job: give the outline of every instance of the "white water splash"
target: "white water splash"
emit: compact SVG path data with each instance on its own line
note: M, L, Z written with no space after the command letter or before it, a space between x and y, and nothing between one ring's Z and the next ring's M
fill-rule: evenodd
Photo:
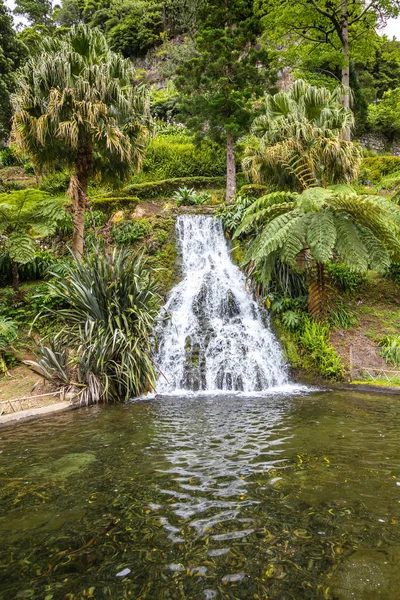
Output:
M178 241L181 250L183 279L171 292L164 309L169 318L160 322L157 332L159 343L155 361L162 373L157 384L157 394L172 394L202 391L208 393L218 393L230 391L249 393L269 391L277 387L286 391L290 388L286 368L279 343L269 327L268 317L245 289L245 278L240 270L231 260L221 223L212 217L200 215L178 217L176 226Z

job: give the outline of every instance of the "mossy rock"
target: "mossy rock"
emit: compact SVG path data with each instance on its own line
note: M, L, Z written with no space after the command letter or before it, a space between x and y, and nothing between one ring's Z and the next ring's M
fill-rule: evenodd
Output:
M95 454L91 452L83 452L81 453L74 453L68 454L54 461L50 461L43 466L34 467L31 472L33 476L51 481L62 481L73 475L77 475L82 471L88 468L90 464L96 460Z

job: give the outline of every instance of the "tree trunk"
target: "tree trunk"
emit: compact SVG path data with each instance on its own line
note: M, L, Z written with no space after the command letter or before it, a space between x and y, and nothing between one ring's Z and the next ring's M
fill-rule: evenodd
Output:
M231 133L227 133L227 147L226 145L227 153L227 174L226 197L226 202L229 203L231 202L236 192L236 175L235 152L235 148L234 146L235 142L234 137Z
M74 213L73 218L73 226L74 228L72 240L72 252L79 261L82 260L84 245L84 228L85 214L87 206L87 191L89 176L93 166L93 155L91 146L88 145L81 148L78 153L78 157L75 166L75 173L71 175L69 188L68 192L71 198Z
M15 292L19 291L20 282L19 278L18 263L13 260L11 260L12 281L12 286Z
M342 52L344 57L345 63L342 69L342 85L344 89L343 104L344 108L350 108L350 64L349 41L349 27L348 23L349 19L348 10L348 0L343 0L342 9L342 19L341 23L342 41ZM350 131L346 131L343 135L343 139L350 140Z

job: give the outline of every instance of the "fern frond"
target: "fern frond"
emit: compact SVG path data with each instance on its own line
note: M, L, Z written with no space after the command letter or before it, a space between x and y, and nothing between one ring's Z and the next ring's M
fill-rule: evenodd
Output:
M390 267L391 261L389 252L378 238L367 228L359 226L360 236L369 254L369 266L379 272L383 273Z
M292 225L280 255L282 261L290 264L294 263L296 256L303 250L306 243L307 231L309 223L312 217L312 214L304 214Z
M251 246L249 250L249 255L251 259L257 261L268 256L271 252L275 252L279 248L283 247L287 234L291 227L301 216L301 212L297 210L292 210L291 212L278 216L265 227L262 232Z
M307 233L307 243L315 259L319 262L324 263L330 259L332 255L336 240L336 231L334 214L330 210L325 210L314 214L309 222Z
M356 226L344 215L340 214L335 216L335 223L337 235L336 245L336 249L342 261L351 269L358 272L364 272L367 270L369 262L369 255Z

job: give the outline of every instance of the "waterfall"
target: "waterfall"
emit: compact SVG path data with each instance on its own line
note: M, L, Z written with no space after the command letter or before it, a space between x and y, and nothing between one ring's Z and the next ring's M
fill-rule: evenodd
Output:
M254 300L246 289L244 275L231 259L220 221L209 216L197 215L178 216L176 227L178 242L182 260L182 281L171 290L156 332L158 344L155 360L161 372L157 385L157 394L175 394L189 391L210 393L233 391L248 393L259 392L288 383L287 372L279 343L270 328L268 316Z

